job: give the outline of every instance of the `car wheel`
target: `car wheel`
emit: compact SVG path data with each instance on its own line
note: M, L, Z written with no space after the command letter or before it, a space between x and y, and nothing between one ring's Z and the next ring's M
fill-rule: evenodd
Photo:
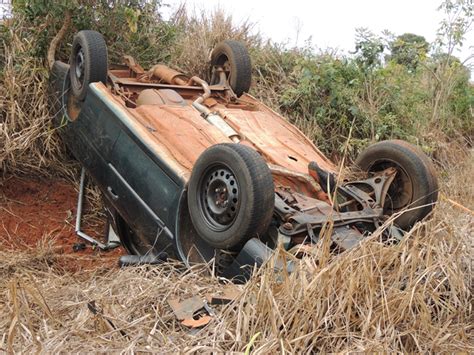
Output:
M85 99L89 84L95 82L101 82L105 84L107 79L107 49L105 41L102 35L96 31L84 30L77 33L73 40L72 49L70 60L70 81L72 93L77 99L81 101Z
M267 230L273 214L274 204L274 186L271 172L263 158L253 149L245 145L227 143L215 145L205 150L194 165L188 188L188 208L193 225L200 237L212 246L220 249L237 250L247 242L252 237L264 234Z
M384 207L384 214L391 215L406 209L408 210L394 220L398 226L403 229L409 229L418 221L422 219L431 212L437 200L438 194L438 184L434 166L428 157L418 148L404 141L398 140L381 141L370 146L358 156L356 163L361 169L372 174L381 171L390 167L394 167L397 171L396 177L389 188Z
M222 66L226 74L227 80L232 89L237 96L240 96L244 93L249 91L251 83L251 72L252 70L250 57L246 46L241 42L233 40L227 40L217 44L211 55L211 84L218 84L220 80L219 75L214 70L215 66Z

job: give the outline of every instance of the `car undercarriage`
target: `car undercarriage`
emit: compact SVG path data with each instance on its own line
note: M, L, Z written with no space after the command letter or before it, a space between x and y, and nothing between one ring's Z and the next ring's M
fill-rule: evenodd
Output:
M241 266L261 265L277 246L289 250L296 246L315 245L330 229L332 251L339 252L353 248L377 228L383 228L384 240L396 241L415 223L428 215L437 199L437 180L431 161L417 148L398 140L375 143L355 160L359 178L345 179L340 171L303 133L277 113L247 93L251 84L251 60L246 48L236 40L218 43L212 53L208 80L184 74L163 64L156 64L146 71L130 56L124 56L122 65L108 66L105 42L96 31L81 31L74 40L70 64L56 62L53 68L52 87L58 114L57 123L68 146L103 192L113 234L139 262L177 258L188 264L215 261L220 267L220 274L226 277L248 279L250 272Z

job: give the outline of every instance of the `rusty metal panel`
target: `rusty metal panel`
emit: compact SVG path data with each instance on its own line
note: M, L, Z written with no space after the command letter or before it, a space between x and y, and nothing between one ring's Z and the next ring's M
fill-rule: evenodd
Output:
M139 122L150 130L154 138L163 145L168 148L174 160L190 172L195 162L204 150L210 146L218 143L231 142L220 130L203 119L195 109L190 106L186 107L168 106L144 105L132 110L138 122Z
M135 108L126 107L125 102L111 92L102 85L94 84L109 98L119 106L121 110L126 112L128 124L134 127L138 135L149 143L161 155L187 179L189 178L193 165L203 151L214 144L232 142L219 129L202 118L198 111L191 106L190 102L186 101L189 105L180 107L173 105L140 105ZM305 174L309 176L308 165L311 161L316 161L320 167L330 172L334 172L336 168L299 130L277 114L248 95L244 95L242 108L235 104L230 105L234 108L227 108L224 102L216 100L212 101L212 109L221 115L227 123L243 137L241 143L251 146L261 153L267 162L301 174ZM296 178L274 175L275 181L278 185L294 187L296 191L314 196L316 191L309 183ZM245 109L250 106L258 109Z
M320 167L329 172L335 173L337 171L335 166L314 144L309 138L304 135L302 131L295 126L291 124L282 116L264 104L248 94L244 94L240 99L244 102L257 108L257 110L262 112L272 117L272 122L277 123L284 128L280 133L285 135L289 132L306 147L307 153L314 158L312 160L317 162Z
M179 176L184 180L188 180L190 175L190 168L187 168L177 161L174 155L174 148L168 146L157 139L156 130L153 126L147 127L144 123L140 121L141 115L134 113L135 109L130 109L126 107L124 101L117 96L112 94L108 88L101 83L95 83L90 85L99 94L103 96L104 100L115 113L120 120L146 145L158 156L162 157L175 172Z
M238 109L222 109L218 111L236 131L240 133L247 141L263 154L264 158L269 162L298 172L308 174L308 163L315 160L322 169L332 172L335 171L334 165L318 150L314 146L301 132L288 122L276 115L271 113L259 111L246 111Z

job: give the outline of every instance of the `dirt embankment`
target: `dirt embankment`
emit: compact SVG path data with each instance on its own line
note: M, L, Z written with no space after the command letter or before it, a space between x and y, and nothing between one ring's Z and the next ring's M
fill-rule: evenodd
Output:
M28 177L7 177L0 184L0 247L5 250L24 250L34 248L42 244L51 243L55 251L59 254L65 256L64 266L71 271L107 266L114 267L119 256L125 252L120 248L111 251L103 252L86 243L86 248L76 252L72 250L75 243L85 243L75 234L74 230L77 202L77 192L73 185L62 180L46 180ZM100 237L105 231L105 218L94 218L83 221L85 231L94 237Z

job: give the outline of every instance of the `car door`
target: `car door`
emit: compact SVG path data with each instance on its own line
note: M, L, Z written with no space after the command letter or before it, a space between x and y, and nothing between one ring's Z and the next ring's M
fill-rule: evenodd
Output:
M113 176L108 187L108 193L113 198L120 213L134 232L137 252L143 253L151 250L158 251L170 251L174 244L173 237L179 200L183 187L183 183L174 179L167 174L163 166L164 162L149 149L136 133L124 124L111 155L109 168Z
M110 173L107 168L110 161L110 156L121 129L113 114L101 98L96 95L94 91L90 90L85 100L80 106L80 112L76 119L69 121L65 127L66 140L70 148L75 156L82 164L96 181L100 188L107 184L109 178L108 174Z

